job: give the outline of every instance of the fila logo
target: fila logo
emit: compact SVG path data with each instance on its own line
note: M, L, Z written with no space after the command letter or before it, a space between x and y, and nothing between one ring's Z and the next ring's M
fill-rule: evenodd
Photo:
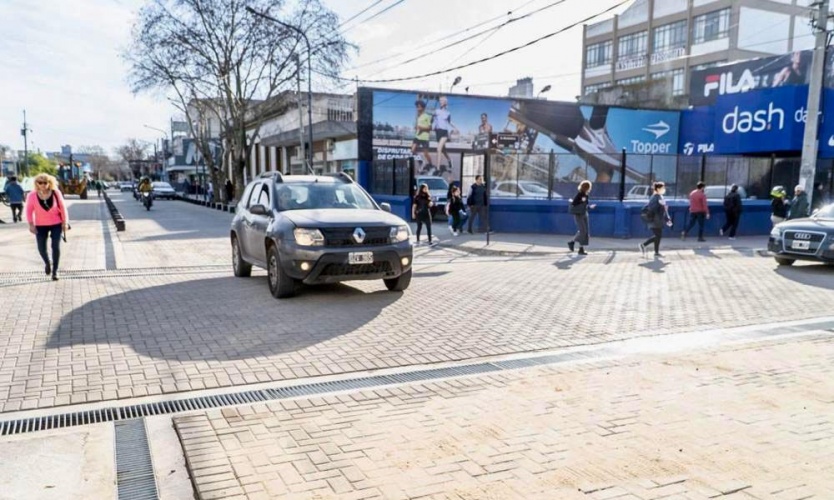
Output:
M737 82L734 81L734 76L732 71L720 74L710 75L705 78L704 97L710 97L715 90L719 95L732 94L748 91L756 87L757 83L756 79L749 69L745 69L742 73Z

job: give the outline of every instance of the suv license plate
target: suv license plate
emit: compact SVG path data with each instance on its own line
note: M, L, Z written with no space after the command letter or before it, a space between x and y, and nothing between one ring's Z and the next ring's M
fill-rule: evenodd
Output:
M808 241L800 241L794 240L791 245L791 248L797 250L809 250L810 248L810 242Z
M374 262L374 257L373 252L352 252L348 254L348 263L352 265L371 264Z

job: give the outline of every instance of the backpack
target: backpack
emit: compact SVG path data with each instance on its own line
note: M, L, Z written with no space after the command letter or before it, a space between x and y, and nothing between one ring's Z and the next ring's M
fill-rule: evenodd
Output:
M652 222L654 219L654 213L651 209L648 204L641 208L640 217L643 222L647 224Z

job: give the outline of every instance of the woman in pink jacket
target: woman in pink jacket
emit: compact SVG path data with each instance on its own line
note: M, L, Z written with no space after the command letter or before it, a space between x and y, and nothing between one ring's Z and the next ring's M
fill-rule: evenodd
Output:
M45 264L45 273L52 276L52 280L57 281L60 255L60 243L63 233L69 228L68 221L68 214L63 197L58 189L56 177L42 173L35 177L35 189L28 196L26 204L26 214L30 232L36 235L38 250ZM49 256L47 252L47 237L51 237L52 262L50 263Z

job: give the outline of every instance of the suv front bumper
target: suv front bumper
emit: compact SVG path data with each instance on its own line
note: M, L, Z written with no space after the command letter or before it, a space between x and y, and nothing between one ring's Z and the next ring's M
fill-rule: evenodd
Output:
M325 247L300 247L292 243L284 243L280 248L281 264L285 273L291 277L309 285L335 283L356 280L394 279L411 269L413 261L413 249L411 243L407 241L383 246L354 246L341 248ZM373 252L373 264L349 264L349 254L356 252ZM308 271L301 268L305 264L310 267Z

